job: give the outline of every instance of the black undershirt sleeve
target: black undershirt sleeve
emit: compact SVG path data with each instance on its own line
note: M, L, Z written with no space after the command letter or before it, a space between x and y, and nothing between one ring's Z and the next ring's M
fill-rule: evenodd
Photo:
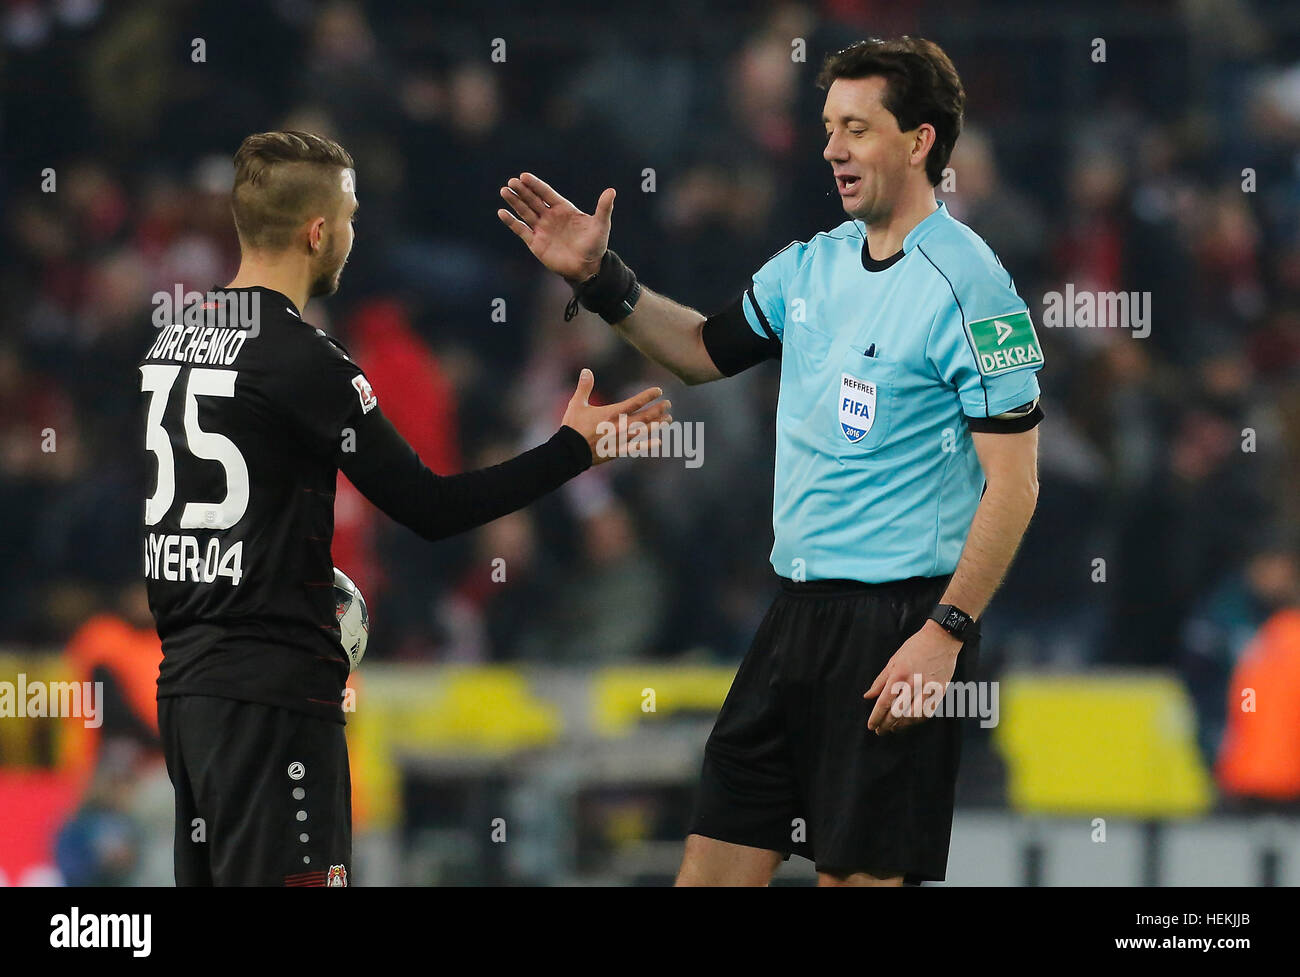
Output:
M439 540L482 525L531 503L592 466L591 450L585 438L574 429L563 425L549 441L496 466L442 477L427 468L389 420L376 410L357 428L356 451L342 454L339 465L358 490L384 513L428 540Z
M706 319L703 326L702 337L706 350L720 372L726 376L733 376L767 359L779 358L781 354L781 343L771 336L759 337L750 327L744 315L743 308L744 294L720 312Z

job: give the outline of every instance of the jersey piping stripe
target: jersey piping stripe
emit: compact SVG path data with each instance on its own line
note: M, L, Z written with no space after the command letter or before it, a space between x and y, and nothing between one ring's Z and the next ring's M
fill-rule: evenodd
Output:
M944 279L949 286L959 310L962 319L963 335L971 351L976 363L977 374L979 371L979 362L978 353L972 345L967 327L964 311L955 289L947 275L943 272L924 250L919 243L916 248ZM990 413L983 373L979 373L981 388L984 396L986 416Z
M776 336L769 323L767 318L758 304L751 284L745 293L749 299L761 326L769 338L774 342L781 342Z

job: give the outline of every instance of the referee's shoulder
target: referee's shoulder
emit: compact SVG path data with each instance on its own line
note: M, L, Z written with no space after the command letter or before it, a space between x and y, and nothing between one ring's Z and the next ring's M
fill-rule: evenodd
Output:
M992 292L1015 292L1014 279L984 239L968 226L953 217L940 222L916 244L917 249L936 274L945 280L959 304L969 297L987 296Z
M821 247L849 247L855 249L860 248L863 238L863 234L856 221L848 220L836 227L819 232L804 246L810 249Z
M850 246L856 248L860 246L861 232L854 221L849 220L834 228L818 232L806 241L795 239L790 241L776 252L768 259L769 263L780 259L793 261L797 264L810 260L824 247L843 246L844 242L850 242Z

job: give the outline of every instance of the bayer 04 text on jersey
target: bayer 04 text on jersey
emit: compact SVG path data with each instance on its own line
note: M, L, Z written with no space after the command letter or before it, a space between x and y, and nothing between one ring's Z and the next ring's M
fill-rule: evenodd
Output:
M223 550L219 537L211 537L204 543L196 536L185 534L163 534L150 532L145 537L145 576L151 579L177 582L212 583L223 577L229 579L232 585L238 585L243 575L242 556L243 541L238 541Z

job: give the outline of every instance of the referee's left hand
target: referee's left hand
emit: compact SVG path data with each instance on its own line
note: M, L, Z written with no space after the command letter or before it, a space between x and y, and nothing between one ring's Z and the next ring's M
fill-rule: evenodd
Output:
M868 728L881 736L919 723L933 714L933 709L926 711L927 702L934 704L934 697L926 693L937 690L936 682L945 690L955 671L957 655L962 646L962 642L930 620L898 649L864 695L865 699L878 698L868 720Z

